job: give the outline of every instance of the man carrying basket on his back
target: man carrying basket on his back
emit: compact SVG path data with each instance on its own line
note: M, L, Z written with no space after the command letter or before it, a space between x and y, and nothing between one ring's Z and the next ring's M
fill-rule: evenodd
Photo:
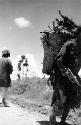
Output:
M79 76L78 75L76 70L75 72L74 66L75 68L77 64L78 66L78 61L76 57L77 55L77 45L76 40L72 39L71 41L67 41L62 47L58 53L56 59L55 58L55 63L53 69L55 69L55 74L54 72L55 78L55 86L56 84L55 93L53 94L51 106L52 106L52 111L50 117L50 124L52 125L57 123L56 120L56 116L62 115L60 124L63 125L65 123L66 119L67 116L70 110L70 109L74 109L75 107L79 106L81 98L80 99L81 94L79 90L81 89L81 86L78 81L79 80Z

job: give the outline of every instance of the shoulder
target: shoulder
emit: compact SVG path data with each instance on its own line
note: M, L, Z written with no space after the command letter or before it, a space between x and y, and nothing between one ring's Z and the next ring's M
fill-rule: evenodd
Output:
M1 62L6 65L12 65L12 63L10 59L8 58L2 58L4 57L0 58L0 62Z
M63 47L67 47L72 45L76 45L76 40L75 39L71 39L71 40L64 43Z
M1 57L0 60L0 64L2 62L6 62L5 58Z

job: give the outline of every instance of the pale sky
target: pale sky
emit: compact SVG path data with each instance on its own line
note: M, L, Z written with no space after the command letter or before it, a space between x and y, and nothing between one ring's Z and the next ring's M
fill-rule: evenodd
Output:
M41 65L41 64L43 57L43 50L41 46L40 35L41 37L40 31L43 31L43 29L47 29L48 24L52 29L52 21L56 19L54 18L60 18L60 17L58 13L59 8L63 14L70 17L71 18L78 24L81 24L81 0L0 0L0 49L4 47L4 46L10 49L11 53L11 58L14 59L19 55L22 54L28 54L26 53L32 54L37 62Z

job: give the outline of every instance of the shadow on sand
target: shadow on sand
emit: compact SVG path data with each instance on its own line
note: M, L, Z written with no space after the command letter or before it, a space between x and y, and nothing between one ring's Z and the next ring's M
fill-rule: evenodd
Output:
M36 121L41 125L50 125L49 121ZM64 125L72 125L74 124L64 123ZM58 125L60 125L60 123L55 124Z
M49 122L50 121L36 121L41 125L50 125Z
M4 105L1 103L0 102L0 107L11 107L8 105Z

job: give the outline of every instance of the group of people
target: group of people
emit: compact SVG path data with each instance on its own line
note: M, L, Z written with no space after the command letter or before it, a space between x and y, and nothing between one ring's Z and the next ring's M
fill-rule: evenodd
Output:
M2 99L1 97L2 101L2 104L4 107L9 106L6 100L7 100L8 89L11 85L11 81L10 74L12 74L13 70L13 67L11 61L9 57L10 57L10 51L8 49L4 49L2 52L2 54L0 58L0 91L1 95Z

